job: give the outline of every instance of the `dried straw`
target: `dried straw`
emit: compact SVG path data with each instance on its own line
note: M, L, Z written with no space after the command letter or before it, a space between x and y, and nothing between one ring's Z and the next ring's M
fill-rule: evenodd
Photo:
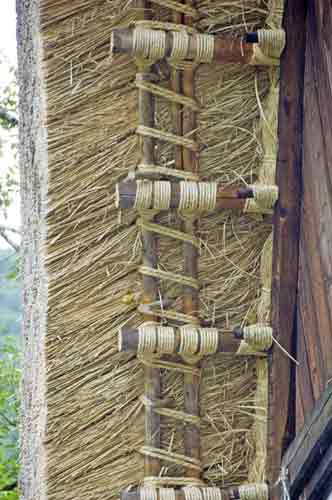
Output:
M141 242L135 222L136 214L122 214L121 224L114 203L115 184L139 163L137 139L134 133L137 123L137 95L134 64L126 57L110 58L110 30L115 26L127 26L142 15L130 0L42 0L42 32L48 103L49 191L47 257L49 292L47 351L48 378L47 383L48 416L47 439L48 469L48 500L84 500L117 498L121 489L143 483L143 458L138 452L144 440L143 379L142 366L135 358L117 353L117 329L124 324L139 325L137 310L141 292L140 278L137 272L141 256ZM198 124L198 138L202 146L200 175L203 179L220 181L229 184L255 182L264 152L259 122L261 115L260 104L268 95L270 82L267 70L229 66L221 67L201 66L197 73L197 94L202 108ZM202 443L203 477L210 485L230 485L248 481L250 464L255 456L255 422L264 421L266 400L256 394L256 360L220 356L206 362L202 378ZM260 260L264 245L271 229L269 224L240 213L223 212L202 218L199 223L200 251L200 317L221 328L256 321L260 293ZM199 28L210 33L239 33L263 26L268 13L266 3L258 0L198 0ZM164 449L183 455L182 424L170 418L162 417L162 441ZM182 267L181 246L164 237L160 243L160 268L172 272L180 272ZM172 409L183 410L183 382L180 374L164 371L163 376L164 397L170 399ZM158 98L156 127L171 131L171 119L168 106ZM181 310L180 289L177 285L161 283L161 297L174 299L174 307ZM172 147L162 144L158 149L159 164L166 165L172 160ZM163 475L183 475L183 467L164 462ZM175 229L179 227L179 219L171 215L159 219ZM155 8L156 19L169 20L169 11ZM262 476L264 458L250 479L254 481Z

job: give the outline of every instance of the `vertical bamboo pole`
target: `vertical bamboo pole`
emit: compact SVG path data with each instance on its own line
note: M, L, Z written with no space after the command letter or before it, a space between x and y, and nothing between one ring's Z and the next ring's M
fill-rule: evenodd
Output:
M194 415L199 416L200 412L199 400L200 394L200 378L198 375L184 374L184 406L187 413ZM198 426L194 424L185 424L184 440L185 454L200 461L200 430ZM198 277L198 249L190 243L185 242L183 246L184 268L184 275L197 279ZM198 290L185 286L183 288L183 312L198 317ZM185 69L183 72L183 92L185 96L195 98L194 69ZM196 118L195 113L188 108L183 109L183 136L189 133L196 129ZM188 149L183 148L183 169L189 171L197 171L198 161L196 154ZM195 235L196 225L194 220L187 219L183 224L183 228L186 233ZM196 469L187 469L186 474L190 477L199 477L201 472ZM184 24L192 25L192 18L184 16ZM194 6L194 0L185 0L187 5ZM193 134L189 137L193 138Z
M176 103L172 103L173 130L173 133L182 136L182 106ZM178 93L182 93L182 79L181 72L173 68L171 75L171 84L172 90ZM179 170L183 168L182 149L182 146L175 146L175 168ZM183 24L183 14L175 12L173 14L173 22L177 24Z
M146 405L145 410L145 445L154 448L160 448L160 417L154 410L153 405ZM138 104L139 120L139 124L148 127L154 127L154 117L155 113L154 98L152 94L139 88ZM157 236L153 233L148 231L142 230L143 258L143 265L148 267L157 268L158 259L157 244ZM145 395L149 400L153 401L161 398L161 379L160 370L146 366L144 369L145 375ZM143 276L142 280L143 286L143 303L149 303L155 301L158 296L158 283L157 279L147 276ZM155 156L154 152L155 140L149 137L144 137L141 144L142 162L148 164L154 164ZM159 459L145 456L144 471L145 476L158 476L160 469L160 463ZM144 0L137 0L137 7L143 10L145 20L151 17L149 1ZM145 68L144 72L147 76L151 68ZM156 318L147 317L146 320L153 320Z

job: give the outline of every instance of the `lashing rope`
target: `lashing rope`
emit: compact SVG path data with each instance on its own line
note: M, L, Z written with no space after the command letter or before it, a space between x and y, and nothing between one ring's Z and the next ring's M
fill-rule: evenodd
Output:
M253 44L253 56L251 60L251 64L258 65L264 65L275 66L279 65L280 59L281 54L285 46L286 40L285 31L281 29L276 29L266 30L262 29L257 31L258 37L258 43Z
M265 214L269 214L273 212L273 208L278 198L279 191L277 186L275 185L254 184L254 185L249 186L253 192L254 198L248 198L245 203L244 212L257 213Z
M158 497L158 492L160 500L175 500L175 488L170 488L156 487L155 484L168 484L190 484L189 486L184 486L182 489L185 500L222 500L223 497L221 488L211 487L200 487L203 482L196 479L198 478L178 478L156 477L146 477L143 483L149 485L140 488L140 500L156 500ZM259 483L255 484L243 485L238 488L240 500L268 500L269 496L269 490L266 483ZM184 479L180 483L178 479ZM192 481L193 485L189 482Z
M263 483L259 484L245 485L239 487L239 490L240 500L268 500L269 498L269 492L267 484Z
M168 486L175 486L179 485L183 486L187 485L196 486L200 486L205 485L203 481L197 478L193 477L178 477L156 476L149 476L144 478L144 485L150 485L157 488L167 485Z
M137 350L138 354L161 354L174 353L176 349L176 331L174 327L165 326L161 326L152 322L147 322L138 327L138 346ZM178 328L180 340L179 354L190 354L207 355L216 353L218 348L219 336L217 328L203 328L192 325L185 325ZM250 333L246 336L250 339ZM256 337L259 337L259 334L256 333Z
M149 177L149 175L170 177L183 180L192 181L198 181L199 179L198 175L194 173L188 171L184 171L172 168L156 165L140 164L137 169L137 172L143 176Z
M217 183L211 182L203 182L181 181L179 182L180 193L178 209L180 212L185 211L211 211L215 209L217 204ZM150 209L159 210L169 210L171 203L171 183L167 181L136 180L136 194L133 208L137 210L146 210ZM268 201L258 191L257 199L261 205L269 205L271 196L270 192L267 193Z
M144 446L139 449L140 454L168 462L188 468L193 469L200 471L202 470L202 466L200 460L167 450L165 450L148 446Z

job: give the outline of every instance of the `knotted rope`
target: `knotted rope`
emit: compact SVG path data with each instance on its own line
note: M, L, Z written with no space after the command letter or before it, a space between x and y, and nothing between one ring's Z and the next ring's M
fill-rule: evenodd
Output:
M286 40L285 33L282 29L267 30L262 29L257 31L258 35L258 43L253 45L253 55L250 64L255 65L262 65L275 66L279 65L280 57L283 50L285 46Z
M258 351L263 351L267 350L272 346L273 340L273 332L271 327L261 324L254 324L256 325L245 326L243 329L243 339L246 344Z
M269 498L269 492L267 484L263 483L259 484L245 485L239 487L239 490L240 500L268 500Z
M278 187L274 185L269 185L256 184L249 186L253 192L254 198L248 198L244 208L244 212L259 213L264 214L268 214L273 212L273 208L278 198Z

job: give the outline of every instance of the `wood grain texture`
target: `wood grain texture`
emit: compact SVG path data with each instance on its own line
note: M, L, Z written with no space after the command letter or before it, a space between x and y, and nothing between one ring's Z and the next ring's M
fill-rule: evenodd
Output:
M311 414L307 416L305 424L288 449L283 459L283 465L288 471L289 485L289 489L292 499L296 500L311 479L316 473L316 478L330 473L329 455L328 450L332 437L332 387L330 384L325 390L320 398ZM311 481L310 491L314 491L314 481ZM306 489L305 499L309 499L309 493Z
M331 224L332 216L332 35L332 15L330 2L322 0L313 0L308 8L304 108L303 190L299 280L298 323L298 351L302 352L307 361L298 372L298 384L299 390L297 396L298 415L297 428L303 426L303 418L313 407L332 375L332 228Z
M302 146L303 78L304 74L306 2L302 0L288 0L285 7L284 26L287 38L287 45L281 60L280 98L278 135L279 139L279 149L277 161L276 181L279 187L279 200L275 212L272 293L272 325L276 339L290 352L294 352L294 343L296 324L296 308L298 277L299 234L300 214ZM293 436L295 416L295 383L294 368L289 359L279 350L274 348L269 366L268 452L268 479L272 484L279 478L281 458ZM278 488L274 488L271 499L279 499Z

